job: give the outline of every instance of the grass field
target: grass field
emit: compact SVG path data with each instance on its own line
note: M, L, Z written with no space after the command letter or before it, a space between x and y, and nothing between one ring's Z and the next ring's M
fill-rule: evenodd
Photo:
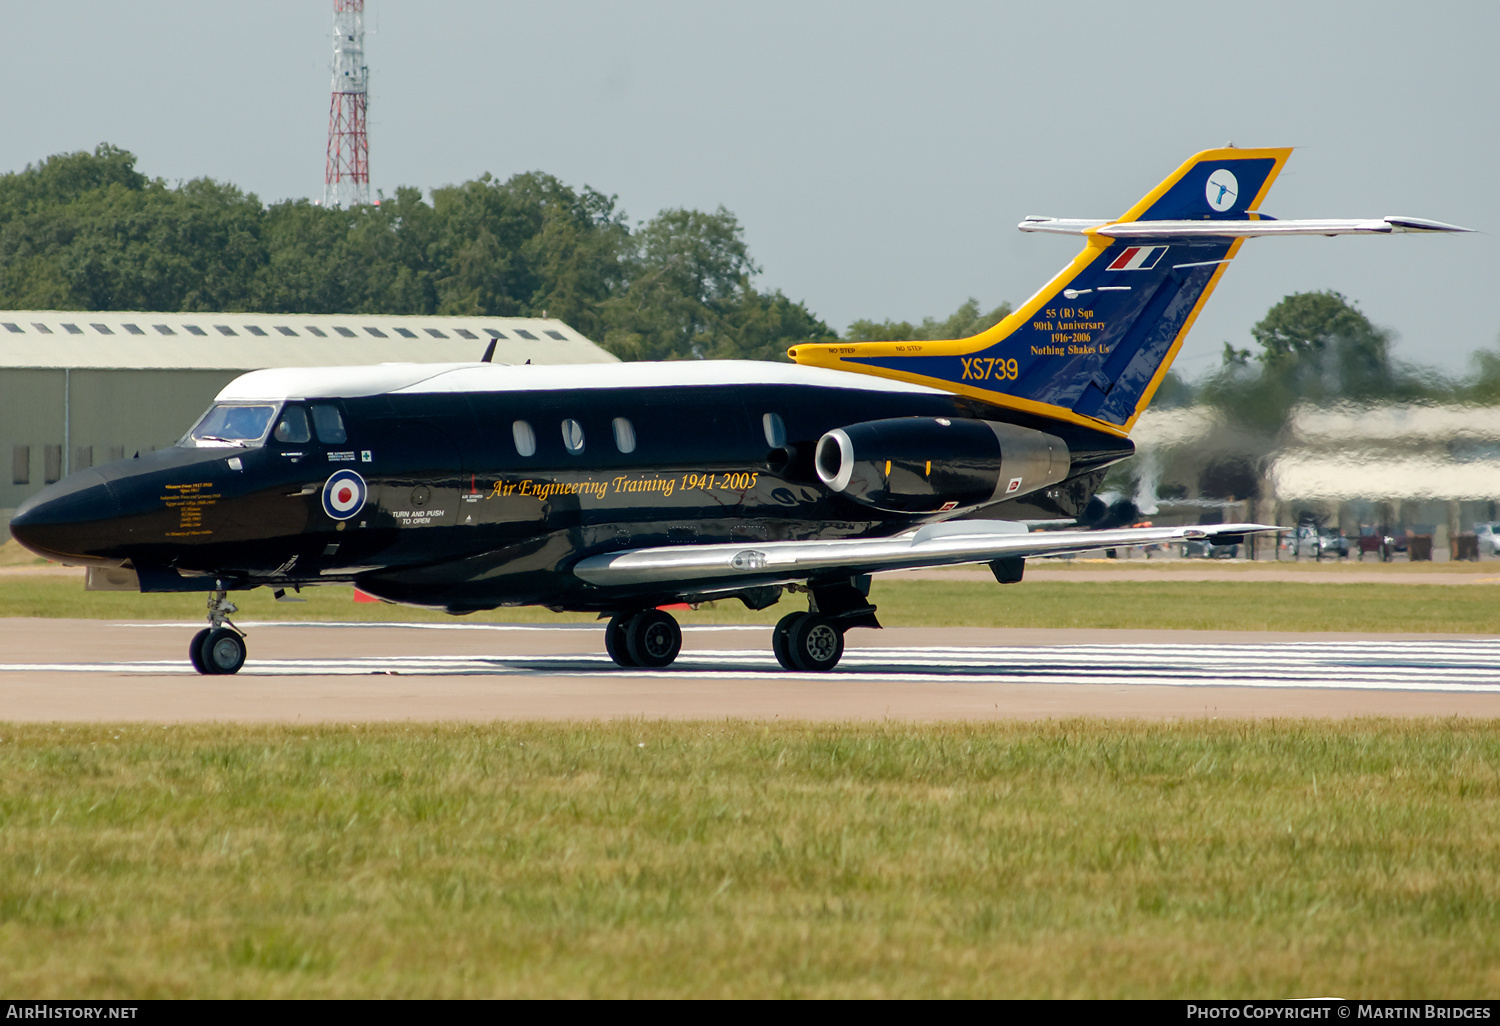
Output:
M0 726L0 991L9 995L95 997L378 996L1021 997L1493 997L1500 985L1500 738L1488 722L1355 722L888 726L716 723L318 728Z
M1030 581L1004 587L980 578L878 580L871 595L886 626L958 626L1393 632L1500 634L1500 592L1481 586L1460 587L1422 584L1317 583L1224 580L1204 581L1157 580L1143 581L1100 581L1080 572L1076 581ZM0 574L0 617L28 616L196 621L204 618L205 594L169 595L83 591L81 579L70 577ZM266 588L232 595L243 620L395 621L452 620L447 614L379 603L356 604L348 587L324 587L304 590L305 603L276 603ZM674 614L685 623L769 623L806 603L795 595L766 610L753 613L734 600ZM593 614L556 614L536 608L508 608L473 615L476 621L535 623L592 621Z

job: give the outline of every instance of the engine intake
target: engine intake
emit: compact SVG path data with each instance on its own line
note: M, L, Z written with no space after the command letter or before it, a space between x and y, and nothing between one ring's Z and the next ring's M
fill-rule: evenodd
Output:
M828 432L818 440L814 462L819 479L832 490L868 506L892 512L922 514L973 508L1034 491L1066 479L1071 459L1064 441L1050 434L1007 424L965 418L895 418L856 424Z

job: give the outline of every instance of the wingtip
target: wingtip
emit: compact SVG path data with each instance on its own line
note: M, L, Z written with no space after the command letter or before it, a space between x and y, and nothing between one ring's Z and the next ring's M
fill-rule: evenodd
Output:
M1420 232L1474 233L1476 229L1459 226L1429 219L1398 215L1393 215L1382 218L1384 222L1389 224L1397 231Z

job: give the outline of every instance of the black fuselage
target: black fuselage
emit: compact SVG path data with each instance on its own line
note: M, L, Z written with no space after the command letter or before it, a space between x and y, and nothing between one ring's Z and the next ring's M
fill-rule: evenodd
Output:
M26 545L66 562L132 567L144 590L208 590L350 582L384 599L463 611L532 603L559 609L611 610L702 596L680 591L602 589L576 579L569 568L583 557L626 549L677 544L849 538L891 535L938 516L884 512L829 490L813 470L814 445L829 430L897 416L1005 421L1063 437L1073 460L1067 480L1046 491L1003 504L1009 517L1076 516L1097 486L1104 467L1132 453L1126 439L933 391L885 392L818 385L738 383L715 385L393 393L275 400L282 408L323 403L340 409L346 436L342 442L265 440L247 445L186 444L80 472L41 492L18 511L12 530ZM339 470L354 471L368 489L357 512L342 520L330 515L326 485Z

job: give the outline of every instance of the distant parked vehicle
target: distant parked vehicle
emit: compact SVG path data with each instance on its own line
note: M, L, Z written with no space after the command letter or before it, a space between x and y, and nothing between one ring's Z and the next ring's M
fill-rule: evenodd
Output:
M1481 555L1500 555L1500 523L1492 522L1488 523L1476 523L1474 527L1478 542L1479 551Z
M1350 552L1350 543L1342 531L1331 528L1324 528L1319 531L1319 542L1324 558L1335 556L1339 558L1347 558Z
M1212 544L1205 539L1185 541L1183 545L1183 558L1232 559L1238 557L1239 544Z
M1304 523L1296 529L1295 551L1298 558L1347 558L1350 548L1348 540L1341 531L1334 528L1318 528L1314 525Z

